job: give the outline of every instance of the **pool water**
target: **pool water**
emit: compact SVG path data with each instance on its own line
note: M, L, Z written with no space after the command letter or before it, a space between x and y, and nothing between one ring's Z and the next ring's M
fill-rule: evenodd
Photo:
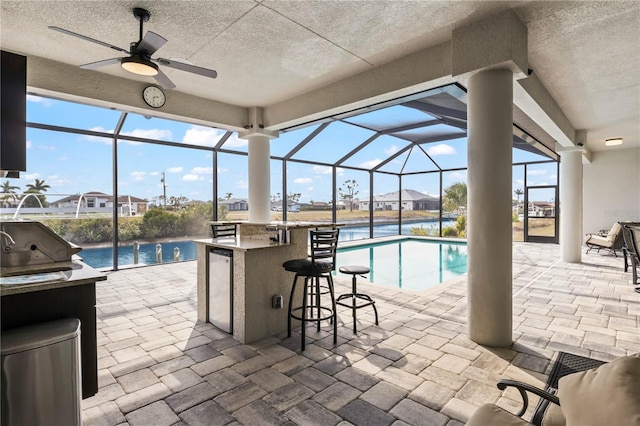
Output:
M367 280L376 284L418 291L425 290L438 284L465 273L467 269L467 247L465 242L445 242L433 240L407 238L403 239L338 249L336 271L342 266L351 265L368 266L371 270ZM337 275L347 276L337 272Z
M161 243L162 249L162 258L164 263L173 262L175 247L180 250L179 260L192 260L196 259L196 244L190 241L178 241L174 242L165 242ZM113 247L97 248L83 249L79 254L85 263L95 268L111 268L113 265ZM139 260L138 264L144 264L149 265L156 264L156 244L139 244ZM120 267L134 265L133 244L122 245L118 249L118 264Z

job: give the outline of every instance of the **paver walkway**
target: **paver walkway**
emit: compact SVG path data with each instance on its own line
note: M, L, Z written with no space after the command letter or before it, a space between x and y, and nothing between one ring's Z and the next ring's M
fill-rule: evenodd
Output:
M108 280L97 284L99 393L83 402L83 420L86 425L224 425L228 424L259 425L462 425L478 406L491 401L513 411L518 410L520 397L516 390L499 391L494 384L503 376L543 386L557 350L606 360L640 351L640 296L630 284L631 274L623 272L623 259L592 253L583 256L583 264L561 263L559 245L514 243L513 346L505 349L485 348L466 338L466 280L464 276L422 293L360 283L358 287L375 298L380 317L380 326L373 325L373 313L366 308L358 312L358 335L352 333L350 310L339 306L339 340L334 348L328 325L319 333L309 326L307 350L299 352L300 336L277 336L244 346L211 325L196 320L196 262L188 262L110 272ZM351 283L347 277L337 279L336 294L348 292Z

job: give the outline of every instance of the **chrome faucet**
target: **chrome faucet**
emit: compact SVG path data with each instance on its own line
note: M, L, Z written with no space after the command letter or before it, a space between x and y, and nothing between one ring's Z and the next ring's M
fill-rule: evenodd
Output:
M4 236L5 241L5 245L14 245L16 244L14 240L11 235L4 231L1 231L0 229L0 235Z

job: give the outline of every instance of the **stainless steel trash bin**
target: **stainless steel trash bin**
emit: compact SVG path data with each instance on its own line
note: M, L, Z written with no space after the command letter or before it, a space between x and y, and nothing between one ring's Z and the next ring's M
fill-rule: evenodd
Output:
M25 425L81 425L81 389L80 358L80 321L76 318L59 320L3 331L1 337L1 411L2 426Z

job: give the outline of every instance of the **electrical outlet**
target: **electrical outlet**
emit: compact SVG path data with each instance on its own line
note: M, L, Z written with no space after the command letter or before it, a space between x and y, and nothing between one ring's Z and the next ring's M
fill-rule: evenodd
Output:
M283 307L283 296L281 295L274 295L272 299L272 308L275 309L282 309Z

